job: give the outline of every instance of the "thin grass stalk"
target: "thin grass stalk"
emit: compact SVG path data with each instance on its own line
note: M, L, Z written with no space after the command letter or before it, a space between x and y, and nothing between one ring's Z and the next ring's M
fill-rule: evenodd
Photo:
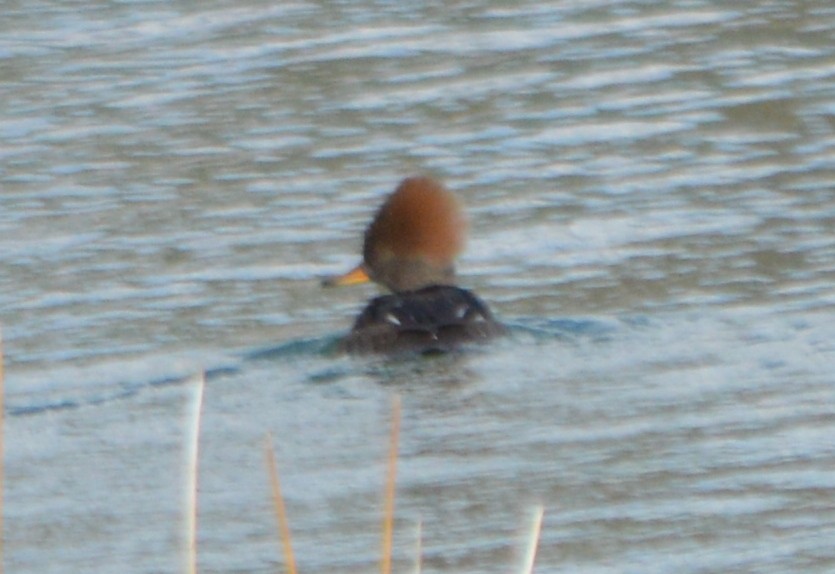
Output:
M393 528L395 504L395 493L400 423L401 400L399 396L394 396L392 410L392 422L388 460L387 484L385 489L382 531L382 551L380 565L380 574L391 574Z
M4 459L5 455L4 446L5 420L5 400L4 377L4 352L3 345L2 332L0 329L0 574L4 572L4 523L3 519L4 513L4 509L3 505L4 499Z
M532 574L537 551L544 512L544 508L541 505L534 508L533 518L528 538L528 543L523 564L519 574Z
M285 504L281 491L278 468L274 451L273 443L271 434L267 432L265 443L265 450L266 460L270 476L271 489L273 501L281 542L282 550L285 560L287 570L289 574L297 574L294 553L292 547L291 534Z
M416 546L415 569L415 574L421 574L422 568L422 519L419 518L416 527Z
M197 574L197 530L198 508L198 478L199 456L199 442L203 400L205 384L205 376L202 372L197 380L190 421L189 434L186 447L186 470L187 474L186 487L186 574Z

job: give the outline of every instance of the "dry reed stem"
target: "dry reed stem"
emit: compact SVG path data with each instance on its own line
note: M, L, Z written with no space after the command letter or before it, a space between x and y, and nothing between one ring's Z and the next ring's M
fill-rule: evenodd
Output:
M380 564L380 574L391 574L393 527L394 516L396 477L400 422L401 401L399 396L395 396L393 400L392 413L392 423L388 461L388 473L385 493L382 532L382 552Z
M265 450L266 460L270 476L271 488L272 495L282 546L282 550L284 555L287 569L290 574L296 574L296 564L292 546L290 529L283 497L281 492L278 469L271 434L267 433L265 441Z
M198 507L197 501L198 493L199 441L205 383L205 374L201 373L197 381L192 407L190 433L188 437L186 448L187 482L186 487L186 574L197 574L197 529Z
M522 568L519 574L532 574L539 541L542 521L544 513L544 509L541 505L534 508L534 513L529 534L527 547Z
M4 372L4 353L2 335L2 331L0 331L0 574L2 574L4 569L4 523L3 519L4 511L3 505L4 479L4 439L5 425Z
M422 566L422 519L419 518L416 527L416 549L415 570L415 574L421 574Z

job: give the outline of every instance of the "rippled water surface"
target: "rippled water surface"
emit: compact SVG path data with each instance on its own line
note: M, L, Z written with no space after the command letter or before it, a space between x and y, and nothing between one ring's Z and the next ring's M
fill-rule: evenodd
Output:
M830 2L636 2L292 3L259 1L67 3L44 1L6 3L0 25L0 303L6 361L5 565L13 572L172 572L182 568L185 436L196 371L208 372L201 440L199 558L202 572L275 572L281 563L263 459L263 436L273 433L301 571L367 572L376 566L391 396L404 398L395 549L396 571L412 569L417 522L422 524L424 572L516 572L532 506L546 509L537 566L540 572L835 572L835 111L835 9ZM321 291L317 278L355 263L364 225L383 195L412 173L433 173L459 194L470 216L471 240L460 264L461 283L479 292L514 333L481 351L452 356L388 360L331 356L322 350L346 329L374 287Z

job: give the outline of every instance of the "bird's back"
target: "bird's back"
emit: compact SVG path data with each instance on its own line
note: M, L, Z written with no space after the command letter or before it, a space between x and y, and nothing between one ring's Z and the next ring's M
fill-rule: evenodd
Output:
M422 353L450 351L468 343L488 340L505 332L505 327L496 321L487 306L470 291L454 286L431 286L417 290L380 296L372 299L357 319L350 334L341 341L340 349L352 353L393 353L411 351Z

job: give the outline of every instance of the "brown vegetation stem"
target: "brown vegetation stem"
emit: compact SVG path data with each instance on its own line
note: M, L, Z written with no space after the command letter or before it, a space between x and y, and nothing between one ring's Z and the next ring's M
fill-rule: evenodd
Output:
M2 333L0 330L0 574L4 572L4 523L3 519L4 511L3 505L4 483L4 459L5 455L4 448L5 418L4 359Z
M380 574L391 574L392 548L396 479L400 422L401 401L399 396L394 397L392 411L392 423L388 461L388 473L385 493L382 534L382 553L380 565Z
M266 437L265 451L270 478L272 495L281 541L287 569L289 574L297 574L296 565L292 545L290 529L283 497L281 491L278 469L272 441L272 436L268 433Z

